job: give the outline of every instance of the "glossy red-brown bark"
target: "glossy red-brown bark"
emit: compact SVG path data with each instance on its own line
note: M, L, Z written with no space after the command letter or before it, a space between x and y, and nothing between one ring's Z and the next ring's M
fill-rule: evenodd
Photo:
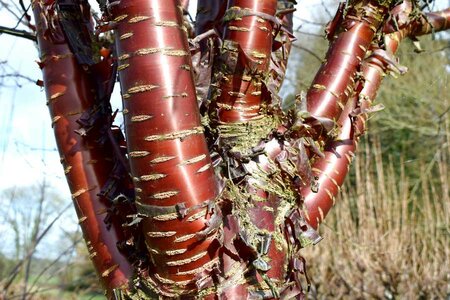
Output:
M389 64L377 51L364 60L360 68L364 81L359 82L355 90L356 93L347 104L338 121L340 132L336 139L328 143L324 152L325 157L317 160L313 167L314 175L318 177L319 189L316 194L308 187L300 190L305 199L305 204L307 211L306 217L311 225L315 228L321 223L335 202L335 198L347 174L356 149L359 136L365 131L365 123L367 119L367 111L375 98ZM391 23L387 23L384 28L386 34L384 40L386 53L395 54L401 41L405 38L430 33L432 27L435 31L448 30L449 9L439 12L427 13L425 18L421 18L411 21L408 17L412 7L409 2L405 1L391 11L393 18L403 17L406 23L401 24L400 30L388 33L393 27ZM377 47L370 49L373 51Z
M422 19L415 21L411 27L409 36L417 36L424 35L432 33L450 29L450 8L437 12L430 12L425 14L426 20Z
M122 92L127 143L132 175L135 181L138 212L145 216L143 221L143 231L153 267L149 272L161 292L170 295L182 294L189 290L208 265L217 255L214 241L215 229L203 237L201 231L209 228L208 220L212 214L219 213L214 205L218 190L200 120L192 74L186 33L182 24L181 11L177 0L146 0L132 1L122 1L112 9L113 19L117 22L116 39L119 63L119 74Z
M298 191L299 179L305 177L308 159L303 140L295 140L281 124L285 120L273 98L283 78L290 45L290 34L281 33L284 49L273 39L281 20L274 18L277 5L288 1L262 0L229 0L226 14L224 0L199 1L199 21L195 29L198 34L211 29L224 30L221 66L216 65L218 97L204 99L211 118L209 137L220 157L216 170L226 184L218 201L218 188L200 120L195 88L191 72L192 67L182 15L189 1L167 0L124 0L110 3L110 27L115 27L118 65L123 97L125 126L131 171L135 183L137 214L148 249L149 269L142 265L134 269L138 279L133 283L150 298L165 297L189 299L198 294L205 299L288 299L302 295L299 275L305 270L299 251L305 244L318 242L319 236L304 223L305 216L314 228L321 222L331 207L348 170L359 136L365 129L366 112L375 96L389 62L379 48L372 46L373 54L361 63L378 27L383 23L387 9L374 0L351 1L344 19L336 18L330 34L335 36L324 63L308 93L308 110L314 116L335 119L339 131L334 140L326 140L325 158L316 158L312 171L318 178L319 190L314 194L309 186ZM33 7L38 23L38 36L46 90L58 144L79 217L93 261L109 295L114 288L122 287L125 295L135 293L124 287L132 273L129 263L117 250L116 243L125 239L120 220L112 218L111 229L102 222L106 211L112 207L105 200L96 196L114 168L112 149L75 134L78 119L94 102L93 85L75 60L56 23L43 20L57 20L52 0L45 5L36 1ZM448 27L449 11L428 14L432 27L419 18L401 25L399 31L388 24L384 27L386 52L394 53L403 37L438 31ZM408 2L403 2L392 14L408 13ZM212 57L202 71L210 73ZM365 81L355 80L356 71L360 72ZM217 54L218 39L210 53ZM300 213L304 201L307 213ZM204 39L200 49L205 51L206 43Z
M313 116L337 120L345 106L346 102L351 95L354 88L355 82L354 78L358 67L365 56L366 52L376 33L378 28L383 22L388 11L388 7L374 0L365 0L361 1L352 1L349 6L344 18L341 20L343 12L338 12L329 29L329 37L335 36L325 58L325 60L315 77L307 94L307 110ZM340 8L343 9L343 3Z
M117 243L127 238L122 227L122 221L113 216L108 225L105 221L106 217L110 213L111 204L108 200L98 196L103 186L107 181L114 166L112 149L106 144L100 145L88 137L84 138L74 132L81 128L77 121L83 112L89 109L94 103L95 96L92 91L93 87L86 72L79 66L65 39L61 30L53 1L42 2L37 0L32 2L34 15L36 22L38 44L40 55L40 60L39 64L42 70L46 95L58 148L75 207L92 262L105 289L110 296L113 289L126 285L132 274L132 269L128 261L118 250Z
M262 102L262 82L268 71L270 60L273 38L272 39L273 22L262 15L274 16L276 11L277 4L276 0L257 1L253 0L230 0L228 3L228 11L236 10L235 15L229 14L231 16L225 27L224 40L234 42L239 46L231 51L238 51L238 55L234 72L226 75L220 86L221 94L216 100L218 120L225 123L244 122L261 116ZM244 14L240 17L235 16L239 14Z

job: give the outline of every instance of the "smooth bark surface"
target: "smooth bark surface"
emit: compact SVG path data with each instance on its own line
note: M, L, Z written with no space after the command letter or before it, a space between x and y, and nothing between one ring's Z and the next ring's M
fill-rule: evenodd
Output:
M37 34L40 57L39 65L42 69L47 101L58 148L68 184L72 193L72 197L89 254L101 281L111 297L111 290L126 285L133 274L133 269L127 259L118 249L118 244L125 241L129 236L122 226L124 220L116 216L112 210L112 203L104 197L98 196L109 179L114 167L115 160L111 145L107 143L101 144L96 141L97 135L83 137L74 131L82 129L77 120L95 104L95 95L92 91L93 86L88 75L77 62L67 43L59 22L54 1L43 2L35 0L32 5L37 27Z
M341 4L335 18L330 24L327 29L328 38L332 39L332 43L326 55L325 60L313 81L307 95L307 111L314 117L333 119L337 120L345 106L347 100L352 94L355 83L355 74L371 43L378 29L386 17L389 7L389 2L383 3L371 0L365 0L363 1L351 1L345 10L345 4ZM324 134L320 132L317 134Z
M156 293L173 297L191 291L197 282L209 276L208 272L217 258L217 226L207 221L219 216L220 212L215 204L218 189L198 112L195 88L191 72L191 64L186 34L178 1L156 1L141 0L137 1L122 1L112 9L112 16L117 24L115 33L119 64L118 69L121 83L128 151L133 179L135 184L137 210L142 218L142 233L145 237L150 259L149 284Z

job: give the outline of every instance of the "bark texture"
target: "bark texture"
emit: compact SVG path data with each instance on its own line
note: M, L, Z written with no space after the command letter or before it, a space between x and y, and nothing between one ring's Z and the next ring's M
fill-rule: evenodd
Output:
M142 225L142 231L149 251L150 265L147 281L155 293L170 297L175 297L193 290L197 283L208 279L210 270L217 261L217 232L221 213L216 203L218 188L200 120L191 66L186 29L183 25L182 10L177 0L154 1L141 0L137 1L122 1L111 9L112 18L117 23L115 33L119 64L118 68L122 92L128 151L136 195L136 205Z
M424 15L417 13L411 2L405 1L392 8L391 1L355 0L341 5L327 32L331 44L325 60L306 95L298 96L299 106L288 112L283 111L278 93L284 78L292 40L292 13L295 0L230 0L200 1L194 31L184 16L189 1L169 0L139 0L99 1L104 14L98 31L114 30L114 45L106 37L94 35L89 6L85 0L45 1L34 0L33 5L45 88L59 151L82 229L95 266L109 299L303 299L309 282L301 249L322 239L315 230L333 205L355 152L359 136L364 132L367 114L378 108L372 104L385 72L405 72L393 56L402 39L449 28L449 9ZM117 129L111 127L113 118L109 98L118 70L123 102L126 142Z
M89 114L94 106L98 109L96 94L91 91L95 88L89 74L80 66L69 46L61 26L55 1L42 2L37 0L32 2L33 11L36 22L38 43L40 55L39 65L42 70L46 96L56 140L66 178L72 193L72 197L90 256L100 279L111 298L113 288L125 286L133 273L133 269L124 254L120 252L118 247L130 237L130 233L121 226L125 221L114 208L111 200L119 194L106 188L110 185L115 188L130 188L124 179L115 184L113 176L117 169L117 157L110 140L105 138L110 130L107 117L102 120L102 127L95 126L86 134L84 126L80 125L80 119ZM123 212L131 212L126 206L122 206Z
M304 196L308 222L315 228L321 223L333 205L340 188L344 181L356 151L359 137L365 132L366 128L365 124L369 113L379 110L380 107L372 106L379 88L386 73L391 72L401 73L406 72L405 68L399 65L394 55L403 39L408 37L412 38L429 33L433 30L438 31L449 29L449 9L438 12L420 14L411 20L410 15L413 11L412 2L405 1L392 9L390 19L383 25L384 38L370 47L370 55L364 59L361 65L358 69L361 74L361 78L357 83L352 96L341 115L337 123L340 132L335 139L327 143L325 147L324 156L316 161L312 167L313 172L319 186L318 190L314 191L309 188L302 188L300 193Z
M319 70L307 94L307 107L308 111L313 117L317 117L331 119L337 119L344 108L347 100L352 94L355 83L355 74L378 29L381 25L386 17L389 10L389 4L391 1L380 2L382 1L365 0L363 1L351 1L347 5L341 4L334 19L329 25L327 29L327 34L332 43L325 58L325 62Z

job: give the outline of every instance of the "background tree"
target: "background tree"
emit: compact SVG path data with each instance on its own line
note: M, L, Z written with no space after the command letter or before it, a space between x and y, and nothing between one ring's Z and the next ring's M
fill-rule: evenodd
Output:
M9 258L5 257L3 259L4 268L2 268L1 284L2 288L2 297L6 298L11 294L18 293L22 295L21 299L25 299L32 289L32 277L35 276L34 265L46 265L43 261L35 258L35 255L38 250L47 247L51 247L47 244L41 245L42 239L53 227L64 211L61 206L61 200L55 195L50 195L49 188L44 180L41 185L27 189L15 188L4 191L1 196L3 205L1 213L2 217L5 218L5 234L8 238L2 248L2 253L9 253ZM17 291L18 286L16 282L20 282L22 291Z

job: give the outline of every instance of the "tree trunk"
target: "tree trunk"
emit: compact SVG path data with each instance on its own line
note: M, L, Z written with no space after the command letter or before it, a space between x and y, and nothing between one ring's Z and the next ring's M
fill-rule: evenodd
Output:
M130 1L121 2L110 11L117 24L115 34L119 64L118 68L122 91L128 152L136 194L136 207L142 219L142 231L148 248L151 266L148 272L148 281L155 293L171 297L175 297L194 290L195 283L207 279L208 272L217 261L217 233L220 217L220 210L216 204L218 188L200 120L195 87L193 81L186 29L183 25L181 11L176 0Z
M126 285L133 273L133 269L128 260L118 249L118 244L128 239L131 235L121 226L125 221L112 211L112 203L104 197L99 196L104 185L110 180L110 176L114 169L116 160L113 153L111 145L107 142L102 144L97 141L104 132L91 132L88 136L84 137L74 132L83 128L79 124L80 117L91 108L96 102L91 79L78 63L68 45L60 25L55 2L51 1L44 3L40 1L33 1L33 11L36 23L40 57L39 65L42 70L49 110L61 160L72 195L73 200L89 253L101 281L111 297L113 289Z
M402 71L392 58L402 38L448 29L450 10L410 19L411 6L407 0L393 9L391 1L355 0L342 5L328 28L328 36L332 41L325 60L300 107L283 113L278 92L284 77L292 39L292 2L287 0L234 0L200 1L195 39L189 40L183 17L188 1L170 0L142 0L100 1L104 14L99 31L114 30L115 47L94 35L88 2L75 0L42 2L35 0L33 4L46 95L61 159L90 255L109 299L191 299L195 296L204 299L287 299L304 297L304 283L309 283L300 249L321 239L315 230L331 207L348 170L359 136L365 129L366 114L375 108L371 106L384 73L389 67ZM117 68L122 92L127 154L119 130L113 128L109 100Z

